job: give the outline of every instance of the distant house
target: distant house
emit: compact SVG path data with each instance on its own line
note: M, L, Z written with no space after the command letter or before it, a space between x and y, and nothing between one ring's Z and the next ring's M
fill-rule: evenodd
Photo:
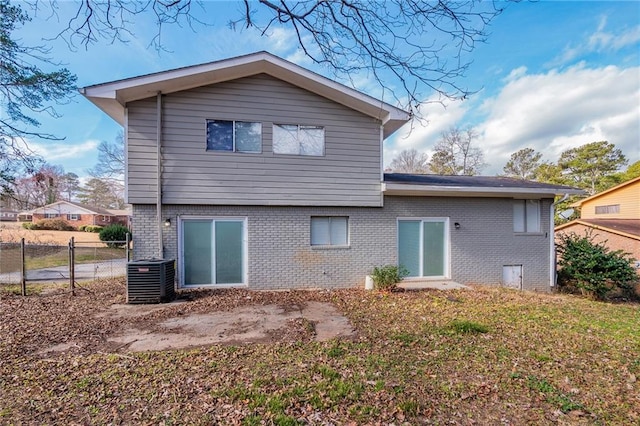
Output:
M128 226L129 224L130 213L125 210L111 210L68 201L60 201L28 211L20 213L20 220L36 222L45 219L62 219L68 222L71 226L78 227L82 225L89 225L106 226L117 223Z
M591 232L595 242L607 241L607 246L613 250L623 250L631 254L636 260L640 261L640 177L637 177L607 190L574 203L572 207L580 209L580 218L556 227L556 232L565 234L572 233L583 235L587 232Z
M17 221L19 212L14 210L3 207L0 207L0 221Z
M503 285L520 289L548 291L554 284L553 204L555 195L583 192L570 187L496 177L383 174L383 142L409 120L411 114L267 53L255 54L82 88L83 95L126 128L126 198L133 208L133 226L138 231L134 247L134 259L157 257L177 260L179 287L243 287L254 289L331 288L362 285L374 266L399 263L408 269L410 280L451 280L463 283Z

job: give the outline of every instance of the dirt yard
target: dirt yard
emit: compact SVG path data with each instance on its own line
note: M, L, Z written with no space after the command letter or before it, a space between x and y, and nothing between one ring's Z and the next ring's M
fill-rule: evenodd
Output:
M206 290L183 293L175 302L149 305L125 305L125 283L118 279L91 284L88 288L78 290L78 295L69 299L62 288L48 290L42 297L24 299L17 297L3 300L5 304L18 303L22 307L14 312L22 318L8 319L8 323L18 324L34 317L41 317L36 331L39 336L26 351L46 357L54 357L64 353L85 355L98 352L138 352L208 346L212 344L233 344L305 341L325 341L335 338L350 338L355 332L348 320L330 303L328 292L252 292L245 290ZM19 338L19 333L12 333L14 337Z
M28 230L21 227L21 223L15 222L0 222L0 242L19 242L21 238L25 238L25 243L38 244L67 245L71 237L74 237L77 242L89 243L100 242L98 233L94 233L73 231Z

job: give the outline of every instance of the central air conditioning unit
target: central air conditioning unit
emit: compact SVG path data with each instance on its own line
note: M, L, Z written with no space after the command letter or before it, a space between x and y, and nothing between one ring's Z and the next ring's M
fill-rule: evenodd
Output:
M175 260L151 259L142 260L132 261L127 264L127 303L132 304L148 304L166 302L175 299Z

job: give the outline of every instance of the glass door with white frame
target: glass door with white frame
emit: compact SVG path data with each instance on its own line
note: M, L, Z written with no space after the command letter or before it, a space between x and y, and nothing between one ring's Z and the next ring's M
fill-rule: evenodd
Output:
M448 218L422 218L420 219L398 219L398 264L403 266L409 271L409 277L449 278L449 233Z
M246 271L246 220L233 218L183 218L181 221L182 285L187 286L212 285L241 285L246 283L245 275Z

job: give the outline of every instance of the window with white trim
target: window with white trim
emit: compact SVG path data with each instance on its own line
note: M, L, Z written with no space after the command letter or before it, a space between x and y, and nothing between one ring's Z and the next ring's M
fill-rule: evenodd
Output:
M78 214L67 214L67 220L77 221L80 220L80 215Z
M45 219L51 219L59 217L59 214L57 213L45 213L44 216Z
M311 216L311 236L310 240L312 246L348 246L348 217L344 217Z
M280 124L273 124L273 152L277 154L285 154L311 156L324 156L325 136L325 132L324 127L320 126Z
M221 151L247 153L260 153L262 149L262 123L252 122L217 120L206 120L206 147L207 151Z
M539 200L514 200L513 209L513 230L517 233L541 233L541 209Z

